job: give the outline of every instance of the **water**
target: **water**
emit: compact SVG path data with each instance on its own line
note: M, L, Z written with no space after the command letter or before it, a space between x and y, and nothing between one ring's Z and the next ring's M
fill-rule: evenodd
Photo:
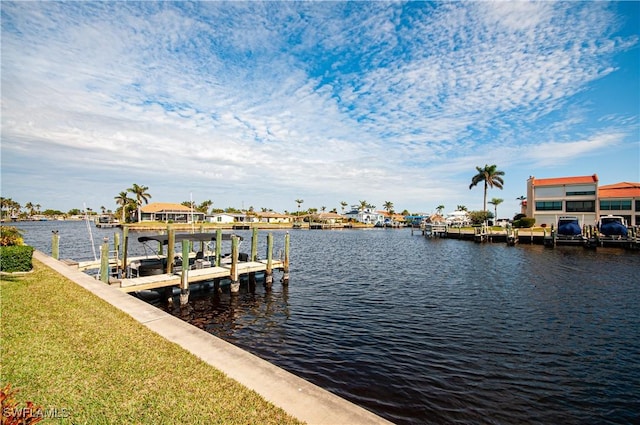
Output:
M378 229L331 231L291 231L291 274L288 288L280 285L278 271L272 290L244 285L239 295L204 293L191 297L188 308L159 307L398 424L496 423L630 424L640 422L640 253L612 248L593 250L571 247L546 248L539 245L476 244L468 241L427 239L404 230ZM80 223L24 223L26 241L49 254L51 225L61 230L61 258L91 257L86 226ZM93 231L96 242L115 233L113 229ZM274 231L276 251L282 243L284 232ZM264 252L265 232L261 232L260 252ZM251 232L240 232L249 240Z

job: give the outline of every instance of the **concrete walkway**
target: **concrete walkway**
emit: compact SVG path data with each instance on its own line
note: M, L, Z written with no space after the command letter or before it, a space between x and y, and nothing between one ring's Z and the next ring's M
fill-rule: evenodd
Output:
M245 386L255 391L267 400L300 420L309 424L346 425L367 424L365 425L392 423L368 411L227 342L193 326L132 296L113 288L36 250L33 257L130 316L169 341L174 342Z

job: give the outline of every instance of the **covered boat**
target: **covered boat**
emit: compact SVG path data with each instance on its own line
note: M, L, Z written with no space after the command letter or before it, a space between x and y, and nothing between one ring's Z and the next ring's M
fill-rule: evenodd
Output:
M601 233L606 236L614 236L627 237L628 233L628 230L623 217L619 216L607 215L609 216L602 216L598 223L598 228Z
M560 217L558 221L557 232L558 236L577 236L581 235L582 231L577 217L569 216Z

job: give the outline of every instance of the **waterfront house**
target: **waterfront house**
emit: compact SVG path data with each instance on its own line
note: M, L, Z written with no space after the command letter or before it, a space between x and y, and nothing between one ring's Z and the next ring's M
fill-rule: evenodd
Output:
M375 224L379 222L383 223L385 217L379 211L375 211L371 208L361 208L358 206L352 206L350 211L344 214L346 217L355 221L367 224Z
M201 222L204 221L205 214L188 207L181 204L155 202L141 207L141 221L155 221L181 223Z
M599 216L606 215L613 215L623 217L628 225L640 225L640 183L622 182L616 184L600 186L598 190L598 200Z
M293 216L287 214L283 214L269 211L270 212L256 212L254 213L260 222L267 223L275 223L279 224L286 223L291 223L293 220Z
M532 176L527 181L527 217L535 218L535 222L537 226L543 225L547 226L556 225L560 216L577 216L581 225L588 224L594 225L598 221L597 209L598 178L596 174L588 176L582 176L538 179Z

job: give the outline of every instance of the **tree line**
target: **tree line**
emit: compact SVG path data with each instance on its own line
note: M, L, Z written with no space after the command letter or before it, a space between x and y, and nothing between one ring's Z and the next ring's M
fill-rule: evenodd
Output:
M152 197L147 186L134 183L131 187L120 192L114 199L118 207L115 212L102 206L100 208L102 214L113 214L123 222L141 221L141 209L143 204L147 204ZM482 184L484 189L483 194L483 211L473 213L484 214L484 219L497 217L497 208L504 200L500 198L493 198L487 201L487 192L489 188L503 189L505 173L495 165L476 166L477 173L472 178L469 189ZM83 211L79 209L73 209L65 213L55 210L40 211L41 205L28 202L23 206L9 198L1 197L0 202L0 208L3 218L7 215L14 217L18 217L22 215L32 216L39 214L50 216L79 215L85 213L96 214L90 207ZM210 208L212 213L226 212L230 213L255 212L252 206L246 212L234 208L218 209L212 209L213 202L209 199L197 204L192 201L183 201L181 204L208 215ZM325 212L327 207L300 209L305 200L299 198L294 200L297 205L296 215L307 214L314 214L320 211ZM360 211L375 209L377 207L364 200L360 200L357 206ZM391 215L396 213L393 202L386 200L383 204L384 210ZM342 214L346 213L345 209L349 204L345 201L340 202ZM437 214L441 214L444 209L444 205L439 205L436 209ZM494 213L487 212L487 203L493 205ZM404 216L411 215L406 209L399 213ZM458 205L456 209L461 210L468 210L464 205ZM274 211L270 209L262 208L262 212ZM337 214L337 207L329 211ZM522 201L525 197L519 197L518 199ZM285 209L285 214L290 214Z

